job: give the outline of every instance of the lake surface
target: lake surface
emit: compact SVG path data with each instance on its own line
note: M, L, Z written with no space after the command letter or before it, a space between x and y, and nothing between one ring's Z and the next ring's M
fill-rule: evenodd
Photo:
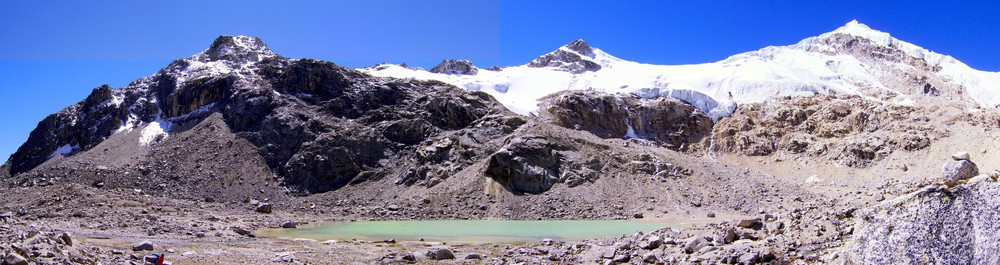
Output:
M278 228L261 230L259 235L269 237L280 237L303 238L319 240L346 240L355 239L373 241L392 239L399 241L416 241L423 239L430 241L519 243L536 242L547 237L559 241L567 241L627 235L640 231L646 233L672 225L663 223L627 221L558 220L532 221L492 220L432 220L430 221L380 221L334 222L305 226L295 229L282 229Z

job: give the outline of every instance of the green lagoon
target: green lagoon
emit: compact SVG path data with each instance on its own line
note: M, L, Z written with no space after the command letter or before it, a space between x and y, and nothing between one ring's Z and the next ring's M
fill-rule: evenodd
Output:
M433 220L429 221L378 221L334 222L305 226L294 229L284 229L276 228L260 231L259 235L269 237L278 237L301 238L320 240L346 240L355 239L373 241L393 239L400 241L417 241L421 239L429 241L517 243L537 242L545 238L562 241L567 241L628 235L641 231L645 233L667 227L672 225L663 223L627 221L559 220L529 221L499 220Z

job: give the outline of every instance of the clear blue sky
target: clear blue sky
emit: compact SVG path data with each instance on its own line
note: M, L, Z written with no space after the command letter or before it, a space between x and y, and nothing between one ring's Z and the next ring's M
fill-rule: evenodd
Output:
M578 37L618 57L639 62L662 64L702 63L720 60L730 55L772 45L787 45L834 29L854 19L906 41L954 57L978 69L1000 72L1000 6L990 1L570 1L306 1L121 1L3 1L0 6L0 127L0 160L4 160L26 139L31 129L45 116L83 99L93 88L105 83L117 88L159 69L174 59L190 56L208 47L217 35L249 35L261 37L275 52L292 58L306 57L326 60L350 67L362 67L381 62L406 63L427 68L446 58L466 58L481 66L523 64Z

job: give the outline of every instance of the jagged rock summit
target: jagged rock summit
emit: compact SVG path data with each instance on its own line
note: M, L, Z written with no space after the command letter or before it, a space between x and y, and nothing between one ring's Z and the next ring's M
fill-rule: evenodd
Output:
M476 75L478 72L478 68L469 61L467 60L461 60L448 59L444 60L436 66L430 69L430 72L433 73L453 75Z
M581 39L577 39L561 47L557 50L541 56L528 63L527 66L536 68L549 67L568 72L578 74L585 72L593 72L601 69L601 65L594 61L595 57L594 51L586 42Z
M210 47L201 53L192 56L192 59L204 62L211 61L227 60L232 61L248 61L257 62L267 58L279 57L278 55L269 49L259 38L246 36L220 36L214 40Z

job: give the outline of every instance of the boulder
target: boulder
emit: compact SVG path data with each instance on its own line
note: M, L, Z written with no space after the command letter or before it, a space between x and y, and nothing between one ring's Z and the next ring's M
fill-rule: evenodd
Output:
M283 228L296 228L297 226L297 224L295 222L291 221L286 221L280 226Z
M942 168L942 174L943 178L947 181L954 181L968 179L973 177L979 174L978 168L976 164L968 160L953 160L945 163Z
M684 249L685 253L693 253L697 251L703 247L708 245L709 243L707 240L700 236L695 236L695 237L691 239L685 244Z
M483 256L481 254L471 253L473 254L469 254L464 258L467 259L472 259L479 260L483 259Z
M270 214L272 211L273 206L269 203L261 203L256 207L255 211L259 213L263 213Z
M134 251L151 251L155 248L154 247L153 243L150 241L145 241L134 244L131 249Z
M649 250L652 249L656 249L660 247L663 243L663 239L661 237L657 236L651 236L644 240L639 242L639 246L640 248Z
M25 258L16 253L11 252L7 254L3 261L4 263L2 264L17 265L27 265L30 263Z
M450 249L446 248L440 248L438 249L432 250L428 250L426 254L427 257L433 260L455 259L455 257L453 253Z
M519 137L512 140L510 144L492 155L488 160L489 162L485 170L484 175L491 178L513 192L538 194L548 190L560 180L561 157L556 150L557 145L541 137Z
M760 219L758 218L753 218L749 219L744 219L740 220L737 224L738 227L745 228L759 229L761 225Z

